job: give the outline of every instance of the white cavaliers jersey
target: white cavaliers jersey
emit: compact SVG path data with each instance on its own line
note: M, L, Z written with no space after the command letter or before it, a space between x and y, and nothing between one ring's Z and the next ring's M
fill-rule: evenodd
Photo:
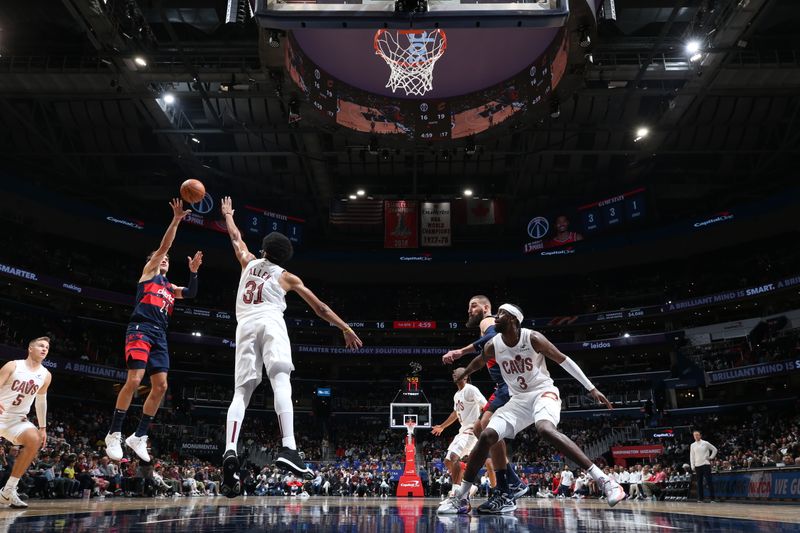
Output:
M49 371L42 365L37 371L31 371L28 366L26 360L17 360L15 369L5 384L0 387L0 404L4 409L4 415L20 415L27 416L37 393L43 385Z
M473 425L481 416L483 407L487 402L485 398L478 388L470 384L466 384L463 389L456 392L453 398L454 402L454 410L457 414L461 426L460 433L472 433L473 429Z
M254 259L243 269L237 293L236 306L236 316L239 323L255 318L267 316L275 316L282 317L286 306L285 297L287 292L279 285L279 280L284 269L272 263L266 259Z
M503 341L501 334L496 335L490 342L494 343L495 359L508 386L511 395L531 392L542 387L554 387L553 381L546 366L545 357L534 349L530 339L532 331L523 327L520 331L520 338L516 346L508 348Z

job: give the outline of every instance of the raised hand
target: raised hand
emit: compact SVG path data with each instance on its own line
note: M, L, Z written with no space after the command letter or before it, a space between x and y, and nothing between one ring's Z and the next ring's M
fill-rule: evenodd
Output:
M187 257L190 272L195 273L197 272L202 263L203 255L202 251L197 251L194 257Z
M184 210L182 200L178 198L174 198L170 203L170 207L172 208L173 212L173 219L177 220L181 220L187 215L191 213L191 210Z
M432 435L437 436L441 434L444 428L440 425L435 425L431 430Z
M234 210L232 204L232 199L228 196L224 196L221 201L221 212L223 216L229 215L233 216Z

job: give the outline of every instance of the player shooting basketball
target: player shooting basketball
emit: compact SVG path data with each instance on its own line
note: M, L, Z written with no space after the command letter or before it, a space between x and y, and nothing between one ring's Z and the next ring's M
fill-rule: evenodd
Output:
M121 430L130 404L147 370L150 377L151 389L143 406L143 413L136 431L124 441L143 461L150 462L150 457L147 448L147 432L168 388L167 375L170 365L167 338L168 323L172 313L175 299L194 298L197 293L198 281L197 272L202 262L203 254L199 251L188 260L190 275L188 286L178 287L169 282L166 276L170 266L168 252L174 240L179 224L191 211L183 209L182 201L176 198L169 203L174 215L157 250L149 255L137 285L136 303L126 333L125 357L128 370L126 382L119 392L109 432L105 439L107 456L117 462L123 458Z

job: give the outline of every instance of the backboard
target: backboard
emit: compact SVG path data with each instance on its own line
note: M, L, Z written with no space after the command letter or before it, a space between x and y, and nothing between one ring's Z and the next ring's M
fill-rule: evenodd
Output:
M569 0L524 0L513 2L502 0L427 0L427 12L396 13L396 0L256 0L256 15L261 25L270 28L292 29L303 28L450 28L456 27L469 28L494 27L560 27L565 24L569 11ZM405 0L406 4L423 0Z
M415 421L417 429L431 429L431 404L427 403L392 403L390 406L390 428L395 429L406 429L405 424L409 418Z

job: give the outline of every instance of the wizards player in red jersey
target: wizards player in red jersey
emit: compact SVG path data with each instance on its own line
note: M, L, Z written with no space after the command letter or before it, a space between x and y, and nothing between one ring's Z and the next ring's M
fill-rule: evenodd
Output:
M449 364L466 355L482 352L484 346L496 335L495 326L495 318L491 312L491 303L488 297L483 295L476 295L471 298L468 305L468 316L467 327L480 326L481 338L463 348L449 351L442 358L443 363ZM524 495L528 490L528 486L518 477L511 462L507 461L507 448L505 440L501 440L491 449L491 462L487 462L487 473L491 478L499 475L503 480L507 480L512 498L515 499ZM484 413L480 420L475 424L475 436L479 436L488 423L493 413L510 400L510 394L499 367L493 359L486 363L487 370L495 384L495 389L484 408ZM506 468L501 472L493 469L495 464L505 464ZM497 481L492 479L494 485Z
M169 368L169 356L166 338L169 318L172 313L175 299L192 298L197 294L197 271L202 263L202 252L198 251L193 258L188 258L190 279L187 287L178 287L169 282L166 276L169 266L168 252L173 242L179 224L190 211L184 210L181 199L173 199L170 203L173 213L173 218L157 250L149 255L138 283L136 302L126 333L125 357L128 370L126 383L119 392L110 429L105 439L107 456L113 460L121 460L123 456L121 430L132 398L147 370L150 377L151 389L143 407L143 413L137 430L124 441L143 461L150 462L150 457L147 448L147 431L167 390L167 375Z

